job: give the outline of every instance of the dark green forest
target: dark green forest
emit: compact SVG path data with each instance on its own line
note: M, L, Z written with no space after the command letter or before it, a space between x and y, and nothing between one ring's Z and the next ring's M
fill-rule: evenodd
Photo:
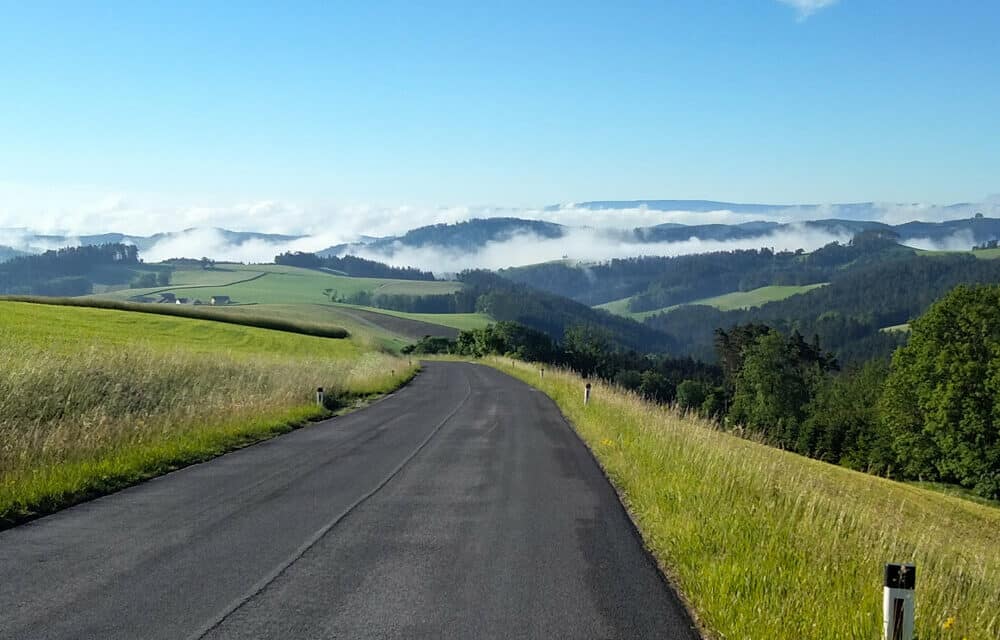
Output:
M300 252L286 252L275 257L275 264L314 269L324 269L342 275L357 277L390 278L396 279L430 281L436 279L432 273L409 267L395 267L382 263L350 255L339 257L335 256L321 257L314 253Z
M850 244L832 243L813 252L777 252L767 248L718 252L670 257L640 257L612 260L607 263L591 265L575 265L559 262L500 270L500 274L511 280L591 305L595 305L631 296L630 311L637 312L652 310L736 291L746 291L769 285L799 285L826 282L839 273L887 261L916 256L915 250L897 244L890 231L872 230L857 234Z
M0 264L0 294L9 295L77 296L91 294L95 283L110 284L125 284L142 275L136 246L121 244L79 246L47 251L38 255L19 256ZM159 267L148 267L155 272Z
M875 263L865 268L851 269L833 277L827 286L748 310L721 311L712 307L692 305L647 318L645 323L674 337L685 349L685 353L701 359L714 359L713 329L751 323L762 323L786 333L796 331L807 336L815 335L845 363L859 363L875 358L887 358L905 339L905 334L883 332L883 328L905 323L919 316L935 301L960 284L987 284L1000 282L1000 260L982 260L968 254L933 256L914 255L908 258Z

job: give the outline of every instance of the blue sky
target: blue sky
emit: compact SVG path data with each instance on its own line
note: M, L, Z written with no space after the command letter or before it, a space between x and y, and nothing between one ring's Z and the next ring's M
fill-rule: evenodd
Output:
M1000 191L1000 3L974 1L778 0L547 3L535 1L502 3L324 2L272 3L0 2L0 217L73 215L74 205L115 208L125 199L159 207L225 207L258 202L335 203L341 207L502 205L530 206L595 199L688 198L766 202L894 201L943 203L981 199Z

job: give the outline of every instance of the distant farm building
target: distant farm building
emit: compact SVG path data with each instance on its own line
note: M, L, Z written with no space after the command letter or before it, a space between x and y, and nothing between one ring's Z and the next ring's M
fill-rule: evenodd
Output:
M218 296L213 296L209 299L212 305L225 305L230 304L231 301L229 296L220 295Z
M159 301L161 303L176 303L176 295L172 293L162 293Z

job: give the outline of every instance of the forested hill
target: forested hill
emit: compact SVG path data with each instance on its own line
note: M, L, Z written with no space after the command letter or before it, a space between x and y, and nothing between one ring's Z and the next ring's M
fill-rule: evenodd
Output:
M357 277L390 278L396 279L430 281L436 279L432 273L409 267L394 267L383 263L349 255L341 257L331 256L321 257L314 253L298 252L286 252L275 257L275 264L326 270L336 274Z
M400 236L369 239L363 242L337 245L318 252L320 256L342 255L363 248L367 251L391 257L399 247L419 248L428 247L440 248L453 252L473 252L492 242L503 242L521 234L528 234L542 238L560 238L566 233L567 228L551 222L504 217L476 219L450 224L438 224L413 229Z
M28 253L23 251L18 250L8 246L0 245L0 262L4 262L13 258L21 256L28 255Z
M671 337L649 326L593 308L566 298L518 284L487 271L466 271L458 277L466 286L466 291L462 293L475 301L475 311L486 313L498 320L513 321L546 333L556 340L561 340L569 328L580 326L595 327L605 332L607 339L617 347L642 352L675 353L679 347Z
M164 241L182 242L186 236L196 233L210 233L218 242L234 246L241 246L250 242L281 243L302 239L306 236L236 231L220 228L189 228L182 231L157 233L149 236L139 236L113 232L107 233L76 235L59 235L35 233L25 229L8 229L0 228L0 236L9 236L18 240L13 247L0 248L0 261L5 248L17 251L22 254L38 254L44 252L43 247L60 246L100 246L110 244L120 244L136 246L141 253Z
M629 310L633 312L652 310L736 291L745 291L768 285L802 285L829 281L835 273L881 262L915 256L915 250L895 244L893 238L880 231L868 231L857 234L849 245L832 243L809 254L802 252L775 252L767 248L667 257L641 257L613 260L605 264L577 265L565 263L550 263L501 270L503 277L594 306L630 296Z
M980 259L968 254L914 256L904 259L887 261L835 274L827 286L752 309L725 311L706 306L690 305L648 318L646 324L669 334L676 339L683 353L709 360L714 357L713 336L715 329L750 323L762 323L788 334L794 330L806 336L819 335L823 345L833 351L845 362L859 361L886 356L903 341L905 335L883 331L884 328L908 322L926 311L931 304L959 284L992 284L1000 282L1000 260Z
M850 217L853 209L837 210L839 217L783 223L764 221L756 221L734 224L689 224L667 223L650 226L633 226L628 224L628 217L619 218L622 227L612 229L605 223L594 223L593 218L579 217L579 222L560 224L541 220L506 217L473 219L453 224L439 224L413 229L401 235L378 238L366 238L356 242L336 245L317 252L322 256L356 254L363 250L377 259L379 255L391 257L401 248L431 248L455 254L475 252L490 243L501 243L522 235L546 239L562 238L577 232L600 236L624 245L634 245L634 256L652 252L645 244L683 242L695 239L703 241L754 241L749 246L771 246L770 238L776 234L820 233L830 237L847 239L858 233L873 231L894 235L904 244L911 241L957 244L967 249L1000 237L1000 218L973 216L941 222L913 222L897 225ZM958 215L963 211L944 208L945 212ZM816 213L830 213L828 209L817 209ZM663 251L654 249L655 254L662 255Z
M63 296L90 295L95 283L128 283L138 272L140 265L136 246L121 244L73 247L48 251L42 254L16 257L0 264L0 294L25 294Z

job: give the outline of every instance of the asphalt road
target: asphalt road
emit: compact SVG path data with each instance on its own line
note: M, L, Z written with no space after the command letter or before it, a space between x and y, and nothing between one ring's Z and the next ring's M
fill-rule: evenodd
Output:
M432 362L409 386L367 409L270 440L0 533L0 638L170 638L696 638L690 620L644 551L611 487L551 401L541 393L488 367Z

